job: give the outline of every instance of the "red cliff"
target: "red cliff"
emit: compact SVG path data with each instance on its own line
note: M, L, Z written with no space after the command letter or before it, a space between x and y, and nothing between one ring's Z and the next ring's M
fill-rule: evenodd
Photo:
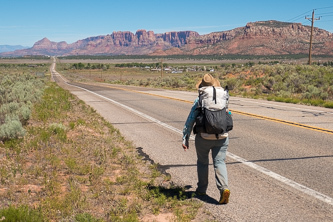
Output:
M120 31L107 35L86 38L71 44L64 42L52 42L46 38L36 42L32 48L5 53L0 56L46 55L96 55L100 54L117 55L160 55L189 54L193 55L200 54L232 54L255 55L308 54L311 26L305 26L299 23L290 23L275 21L263 21L261 22L252 22L243 27L236 28L232 30L212 33L200 36L197 32L189 31L169 32L161 34L156 34L152 31L138 30L135 34L128 31ZM330 32L314 27L313 44L312 54L333 55L333 36Z

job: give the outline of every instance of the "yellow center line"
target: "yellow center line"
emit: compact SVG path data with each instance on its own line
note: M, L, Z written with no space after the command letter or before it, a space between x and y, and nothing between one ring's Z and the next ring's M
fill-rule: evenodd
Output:
M263 116L261 115L253 114L245 112L234 110L230 110L234 113L235 113L239 114L253 117L261 119L268 120L275 122L281 123L298 127L308 129L317 131L326 133L331 134L333 135L333 130L326 129L308 125L295 122L278 119L270 117Z
M308 125L290 121L283 120L265 116L249 113L236 110L230 109L231 112L236 113L242 115L253 117L257 118L285 124L298 127L326 133L333 135L333 130L331 130L323 128L316 127ZM128 89L120 87L113 86L101 84L89 84L92 85L101 85L105 87L116 89L133 92L153 96L179 101L188 103L193 104L193 101L190 101L167 96L159 95L136 90ZM86 84L88 83L83 83Z

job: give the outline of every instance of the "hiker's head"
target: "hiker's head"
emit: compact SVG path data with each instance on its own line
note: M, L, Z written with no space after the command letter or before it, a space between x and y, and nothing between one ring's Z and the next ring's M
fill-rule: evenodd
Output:
M196 84L196 88L198 89L202 87L208 86L212 86L219 87L221 86L219 81L212 76L212 75L208 73L209 74L205 74L201 80Z

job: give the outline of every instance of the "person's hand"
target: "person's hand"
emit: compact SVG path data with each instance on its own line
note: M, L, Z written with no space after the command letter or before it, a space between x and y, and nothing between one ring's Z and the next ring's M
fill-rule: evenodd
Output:
M185 152L188 148L189 150L189 143L188 136L187 136L183 138L182 146Z

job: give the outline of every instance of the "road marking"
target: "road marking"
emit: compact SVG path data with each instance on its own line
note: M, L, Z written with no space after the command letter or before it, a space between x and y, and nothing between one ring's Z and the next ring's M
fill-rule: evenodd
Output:
M228 151L227 156L243 164L260 172L277 180L291 187L295 188L295 189L324 202L333 206L333 198L330 197L314 190L296 182L271 171L266 168L260 166L229 152Z
M316 191L303 185L291 180L276 173L247 160L229 152L227 152L227 156L245 165L258 171L259 172L271 177L293 188L317 199L333 206L333 198ZM148 120L164 127L181 135L183 134L181 130L178 129L156 119L139 111L111 99L89 90L78 86L73 85L65 81L66 84L71 86L76 87L93 94L98 96L113 103L130 111ZM194 140L194 136L191 136L190 140ZM61 76L59 73L56 74Z
M298 127L308 129L317 131L326 133L331 134L333 135L333 130L331 130L323 128L316 127L308 125L295 122L288 121L274 118L260 115L254 114L249 113L235 110L230 110L234 113L235 113L239 114L253 117L261 119L268 120L275 122L281 123Z

